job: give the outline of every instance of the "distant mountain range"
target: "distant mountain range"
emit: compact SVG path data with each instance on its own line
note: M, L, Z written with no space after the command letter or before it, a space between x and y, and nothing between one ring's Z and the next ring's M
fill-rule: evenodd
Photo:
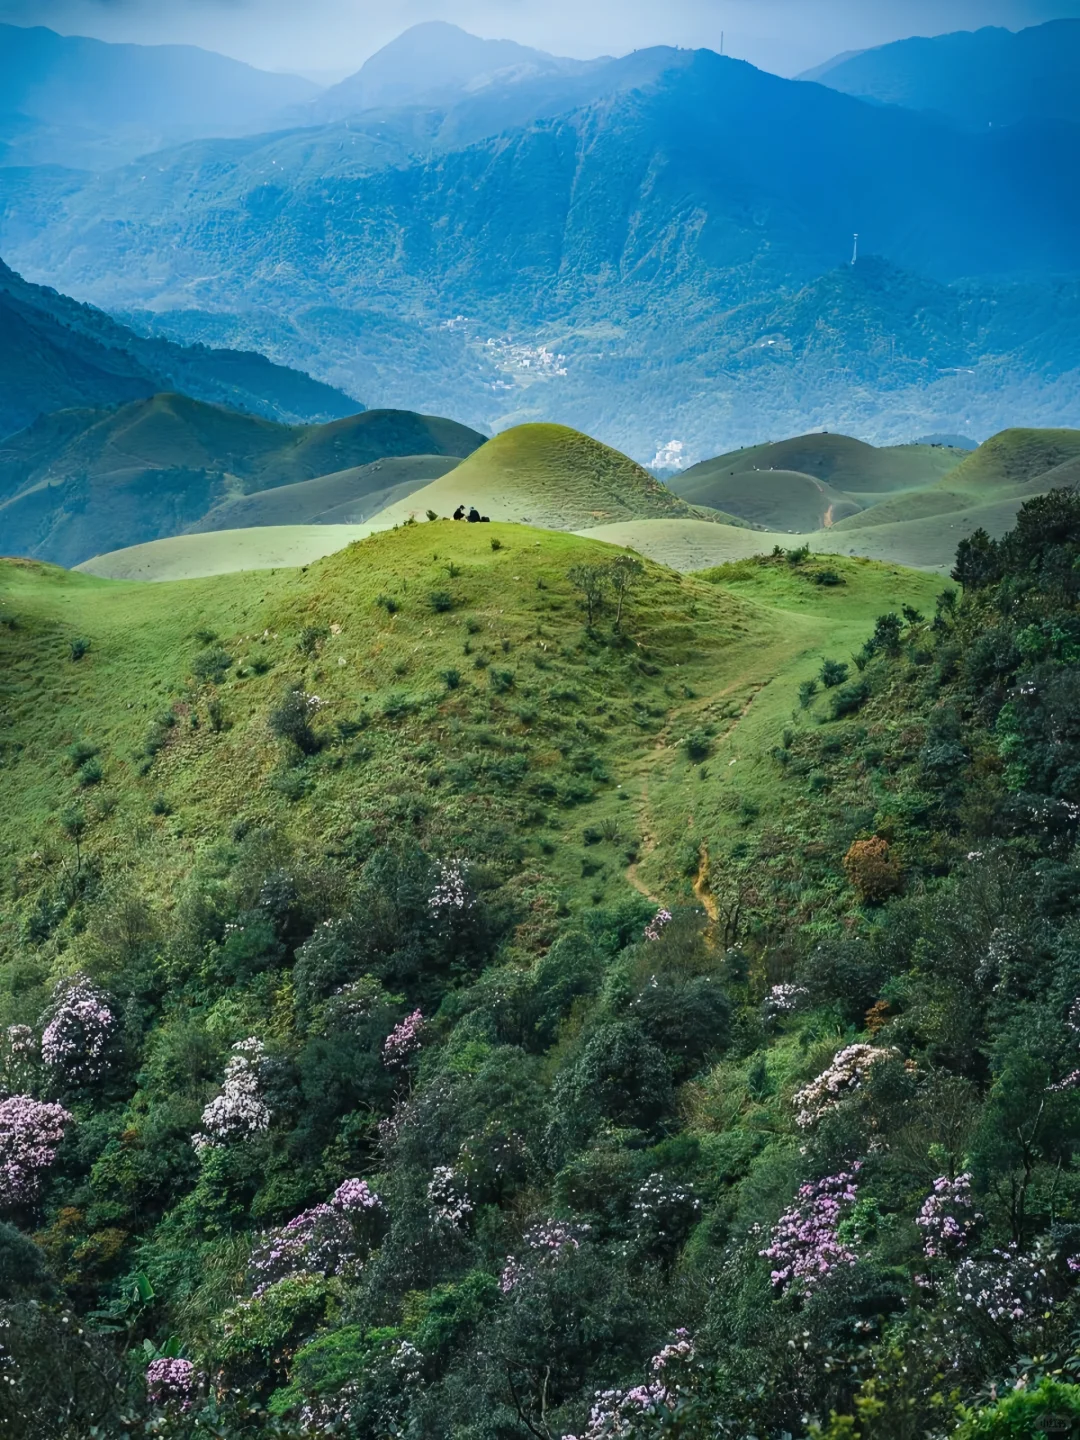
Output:
M92 170L120 164L145 153L200 136L248 133L272 125L285 108L313 99L319 87L297 76L273 74L195 47L111 44L82 37L62 36L46 28L0 25L0 165L58 165Z
M838 58L801 76L864 100L935 113L977 130L1035 120L1080 121L1080 19L1063 19L1016 32L991 27L928 38L912 38Z
M293 128L248 138L202 139L90 178L48 168L0 170L0 244L25 272L110 309L144 336L257 350L382 405L456 415L480 430L544 418L588 430L643 461L676 468L741 443L814 428L845 429L883 443L938 431L980 438L1010 423L1061 424L1080 401L1080 126L1048 114L993 128L840 94L830 79L866 57L848 57L815 84L783 80L708 51L646 50L615 60L572 62L430 24L406 33L338 88L295 107ZM861 259L847 265L857 231Z
M0 261L0 437L16 431L43 413L66 408L117 404L164 390L181 390L194 397L288 423L324 421L355 413L365 408L347 395L300 372L270 363L262 354L197 346L185 347L166 340L140 337L106 314L46 288L28 283Z

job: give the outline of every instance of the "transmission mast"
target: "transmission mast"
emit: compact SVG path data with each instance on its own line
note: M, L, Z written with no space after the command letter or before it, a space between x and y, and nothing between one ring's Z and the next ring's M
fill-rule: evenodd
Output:
M856 264L858 256L858 242L859 236L857 232L854 235L853 253L851 263L853 267Z

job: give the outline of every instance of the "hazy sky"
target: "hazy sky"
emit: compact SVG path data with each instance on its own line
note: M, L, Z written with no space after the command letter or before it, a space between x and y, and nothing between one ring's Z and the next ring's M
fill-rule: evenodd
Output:
M512 38L559 53L585 57L661 43L719 48L722 30L728 52L780 73L793 74L844 50L869 46L913 34L931 34L995 24L1015 29L1059 17L1080 17L1080 0L0 0L0 18L20 24L43 24L66 33L142 42L187 42L222 51L264 67L344 74L356 69L371 52L411 24L428 19L448 19L482 35Z

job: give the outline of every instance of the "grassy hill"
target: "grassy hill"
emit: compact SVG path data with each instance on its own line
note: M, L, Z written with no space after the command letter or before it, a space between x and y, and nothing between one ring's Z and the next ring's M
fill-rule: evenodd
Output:
M831 526L841 519L859 512L861 506L853 498L816 477L798 472L770 468L766 470L711 470L700 474L693 485L680 484L677 488L681 497L694 504L709 506L770 530L813 531Z
M451 515L459 505L474 506L490 519L525 523L547 528L571 530L625 519L693 516L695 512L635 461L582 433L563 426L548 424L525 424L504 432L473 453L464 465L374 517L377 524L397 524L411 516L421 519L429 509L442 516Z
M480 445L484 437L454 422L407 412L371 410L323 425L287 426L168 393L106 411L63 412L45 417L0 445L0 519L7 551L72 565L99 554L181 532L199 522L209 511L235 496L363 467L388 457L422 455L459 457Z
M224 501L206 514L192 529L196 532L252 526L361 523L388 506L454 469L461 462L453 456L420 455L388 458L308 480Z
M680 496L714 478L771 470L801 472L840 490L859 496L916 488L935 482L959 464L967 452L929 445L912 445L877 447L841 434L816 433L749 447L708 460L686 470L670 483Z
M776 722L823 647L847 645L881 610L932 596L934 579L862 562L839 561L845 583L827 592L800 573L764 602L650 563L628 602L626 626L633 645L599 648L583 634L583 613L565 573L573 563L610 560L613 549L579 537L499 524L478 528L442 521L374 535L310 566L147 586L95 578L23 560L0 564L0 650L8 686L6 795L0 850L5 865L40 845L51 854L64 846L54 818L66 802L85 803L90 822L85 848L110 870L130 864L160 894L218 829L271 817L308 840L344 832L359 812L388 827L401 797L426 795L421 829L475 837L478 825L521 825L528 853L550 832L557 857L543 865L574 891L617 894L626 884L623 848L654 821L640 809L654 766L684 774L675 746L683 729L768 684ZM319 694L318 729L328 737L326 752L287 774L266 717L291 685ZM595 853L601 863L582 875L581 825L609 815L622 838ZM98 748L101 781L80 790L65 752L76 740ZM575 769L582 746L595 753L595 776ZM655 879L676 862L669 853L654 858ZM478 820L473 786L483 791L486 819ZM78 661L68 655L74 637L88 646Z
M107 579L153 581L183 580L254 570L270 570L285 566L305 565L336 552L371 533L371 524L321 524L317 525L280 526L270 525L168 537L94 556L74 568L79 572Z

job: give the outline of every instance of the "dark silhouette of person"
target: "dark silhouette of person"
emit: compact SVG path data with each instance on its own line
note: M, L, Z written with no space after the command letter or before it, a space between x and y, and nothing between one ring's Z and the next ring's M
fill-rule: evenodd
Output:
M465 516L465 508L463 504L457 507L453 514L453 518L455 521L462 520Z
M467 518L469 523L480 523L481 517L477 509L474 506L470 508Z
M486 516L480 516L481 523L490 523L490 517Z

